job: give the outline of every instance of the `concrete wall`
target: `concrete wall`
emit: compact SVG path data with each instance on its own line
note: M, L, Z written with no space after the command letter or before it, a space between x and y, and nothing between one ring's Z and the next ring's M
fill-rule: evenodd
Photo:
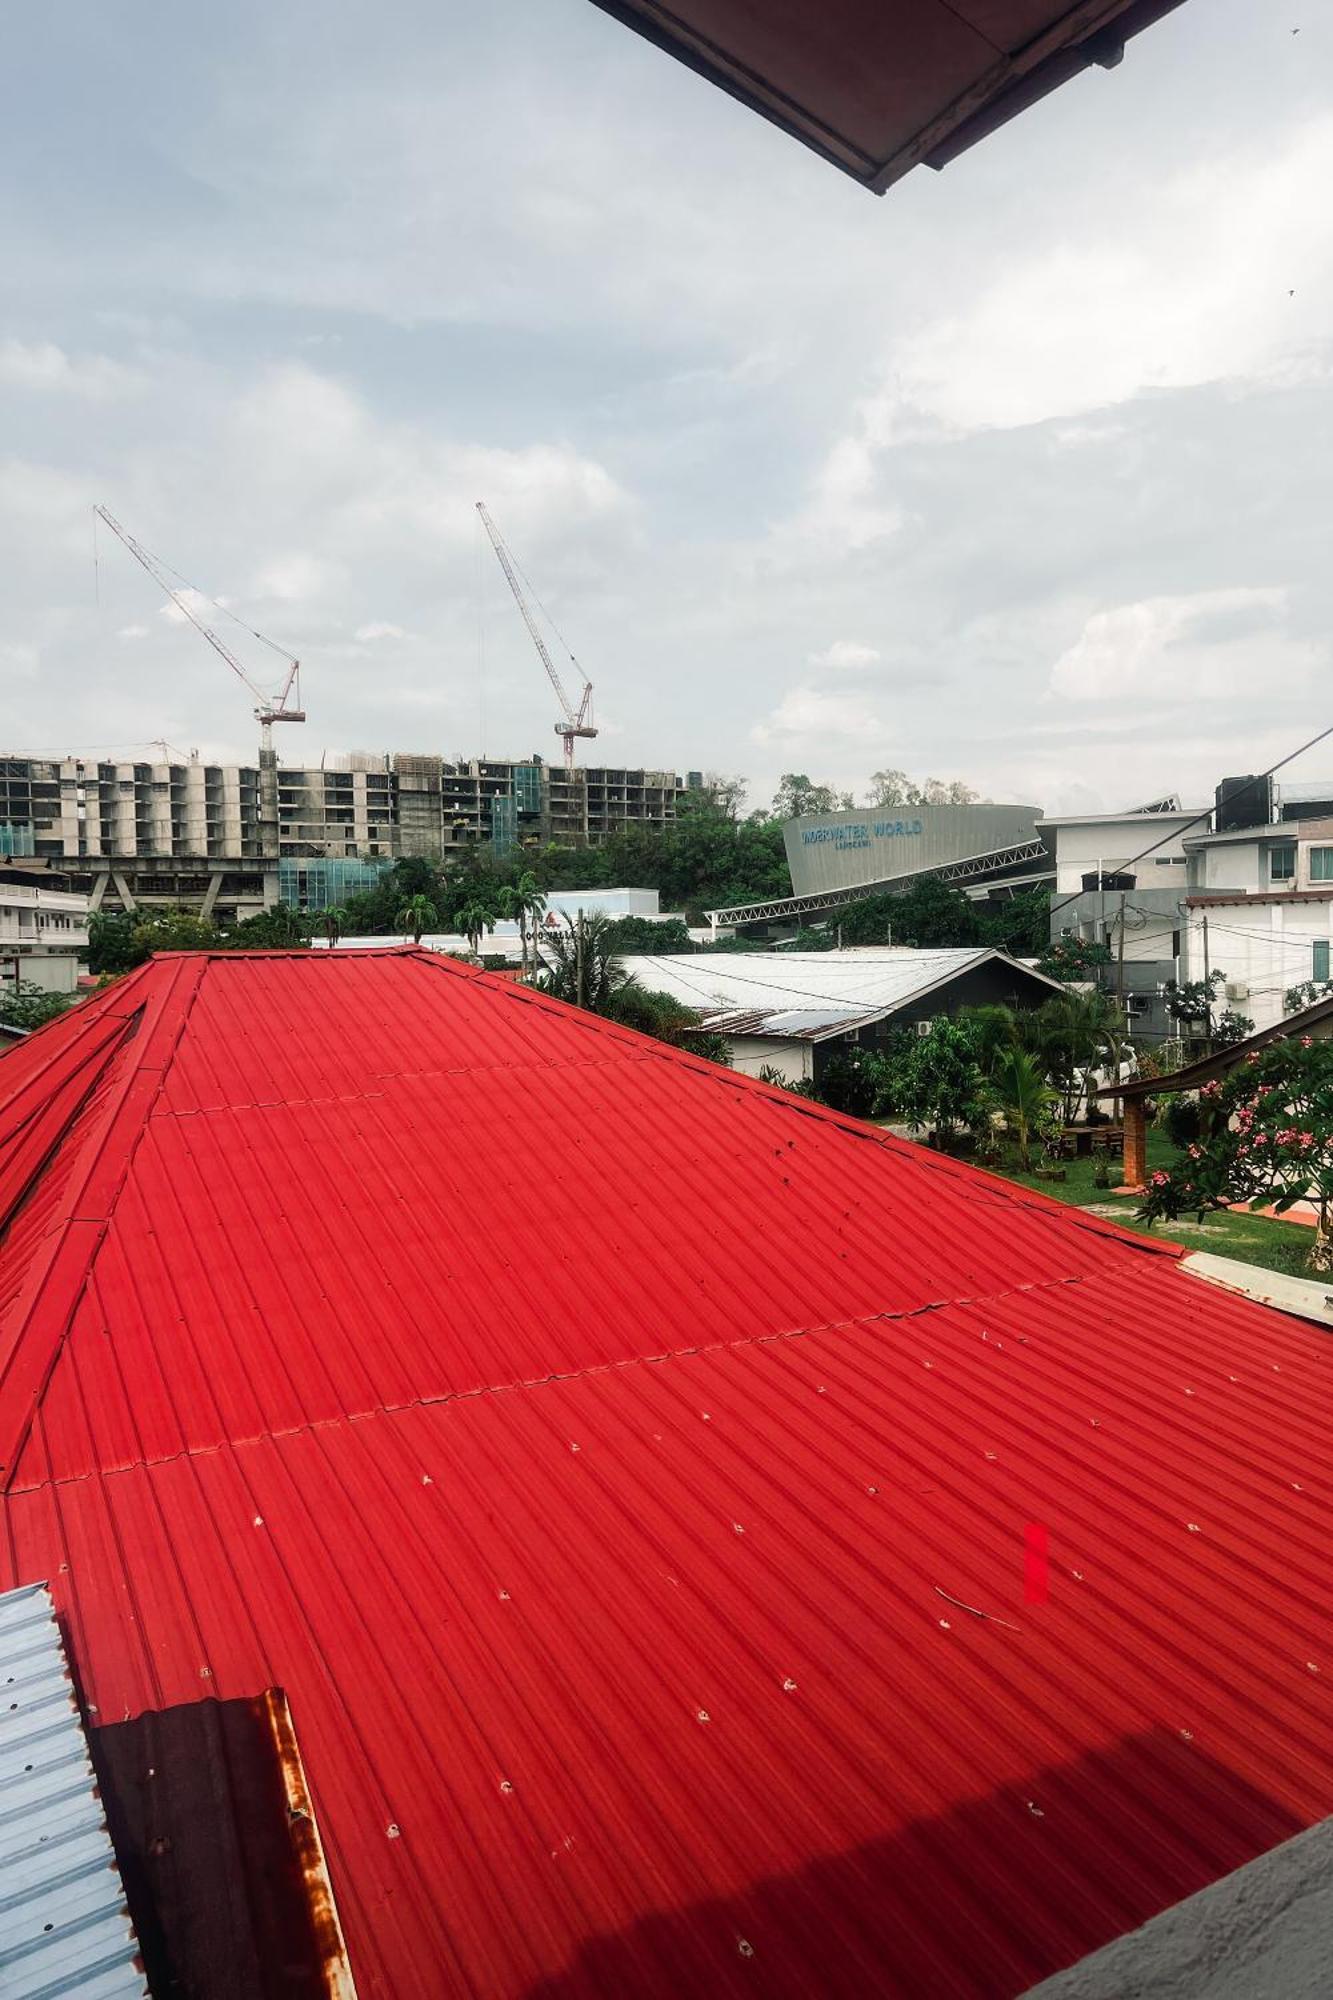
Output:
M755 1076L765 1067L779 1070L787 1083L796 1083L813 1076L815 1046L808 1041L738 1036L727 1040L732 1067L742 1073Z
M794 894L802 894L891 880L1034 838L1040 810L1033 806L990 805L902 807L858 810L797 818L783 829Z
M1194 814L1184 811L1179 814L1108 816L1101 820L1051 821L1047 836L1055 846L1057 895L1075 893L1081 889L1081 877L1099 868L1108 873L1119 870L1144 849L1167 836L1165 845L1133 869L1140 887L1158 889L1180 886L1182 893L1186 879L1186 859L1183 841Z
M1196 979L1204 977L1203 917L1208 916L1208 958L1212 967L1224 971L1229 985L1246 988L1244 994L1218 1001L1251 1018L1260 1030L1284 1017L1283 992L1316 976L1315 939L1327 942L1333 959L1333 884L1327 901L1273 901L1256 897L1190 910L1184 978Z
M1326 1820L1166 1911L1152 1921L1029 1991L1027 2000L1326 2000L1333 1987L1333 1822Z

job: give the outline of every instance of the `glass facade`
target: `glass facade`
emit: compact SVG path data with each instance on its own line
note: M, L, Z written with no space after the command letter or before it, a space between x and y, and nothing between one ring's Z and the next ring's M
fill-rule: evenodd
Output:
M282 902L292 908L308 911L321 911L342 905L350 895L373 888L381 876L392 865L388 859L283 858L278 863L279 896Z
M1322 881L1333 882L1333 846L1312 846L1310 850L1310 878L1312 882Z
M0 823L0 858L31 857L35 854L34 834L32 825Z
M532 764L515 765L513 777L514 802L518 813L540 813L542 804L542 768Z
M517 834L517 810L515 800L511 797L495 797L492 803L491 822L491 842L494 853L498 856L509 853L515 845Z

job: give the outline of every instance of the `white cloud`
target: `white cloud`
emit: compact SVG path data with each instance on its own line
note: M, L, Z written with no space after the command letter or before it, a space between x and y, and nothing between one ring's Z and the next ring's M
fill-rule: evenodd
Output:
M789 690L774 710L751 729L751 740L760 746L818 746L839 742L856 741L869 745L883 737L883 724L871 706L853 696L801 686Z
M1289 636L1281 625L1287 602L1284 589L1241 587L1146 599L1091 614L1077 640L1057 659L1050 677L1050 693L1077 702L1108 702L1134 697L1177 698L1194 692L1206 700L1245 692L1267 681L1288 693L1319 668L1321 652L1315 644Z
M225 596L211 597L191 586L176 587L175 597L159 606L158 616L172 625L186 625L192 616L207 625L216 615L219 607L226 608L231 600Z
M864 671L879 662L882 656L877 649L859 642L838 639L821 652L813 652L807 655L808 663L813 666L843 671Z
M370 643L386 639L401 640L409 637L406 628L390 622L374 621L360 625L355 629L354 638L360 642Z
M144 379L138 372L100 354L76 360L58 345L50 342L27 343L11 338L0 342L0 387L10 387L29 393L49 393L72 396L94 402L103 402L136 394L144 387Z
M277 559L264 565L256 574L253 585L253 594L259 598L272 598L287 602L293 602L316 598L326 589L329 575L328 566L313 555L298 552Z
M132 623L117 629L116 636L123 640L137 640L149 636L150 630L148 626L138 623Z
M1333 311L1333 240L1324 223L1325 190L1333 181L1333 118L1319 118L1243 152L1234 149L1176 173L1158 188L1131 179L1114 214L1100 214L1095 230L1009 258L993 281L893 342L883 390L867 407L867 437L886 446L927 415L958 432L1028 424L1120 403L1136 394L1230 378L1287 378L1298 357L1304 370L1328 365L1306 350L1327 335Z

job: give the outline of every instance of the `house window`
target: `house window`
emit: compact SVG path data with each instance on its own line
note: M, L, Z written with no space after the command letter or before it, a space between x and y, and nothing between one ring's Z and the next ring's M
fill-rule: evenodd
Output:
M1333 846L1321 846L1310 848L1310 880L1315 881L1333 881Z
M1295 875L1296 850L1293 844L1271 848L1270 853L1270 879L1275 882L1293 880Z
M1317 982L1327 982L1330 977L1330 940L1315 940L1313 946L1313 979Z

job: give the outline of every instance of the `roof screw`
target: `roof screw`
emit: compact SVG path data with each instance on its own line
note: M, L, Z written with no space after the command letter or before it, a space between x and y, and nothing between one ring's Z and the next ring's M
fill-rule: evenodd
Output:
M752 1958L754 1955L754 1947L748 1940L742 1938L738 1940L738 1950L741 1956L747 1958Z
M708 1711L702 1708L697 1711L697 1720L702 1724L707 1724L711 1719Z
M1027 1810L1034 1816L1041 1817L1045 1816L1043 1810L1032 1800L1027 1801Z
M873 1485L869 1485L866 1490L871 1497L877 1496L878 1492L877 1486Z
M1307 1660L1306 1665L1309 1672L1317 1674L1320 1670L1317 1663Z
M946 1631L951 1629L950 1621L946 1619L940 1619L939 1622L940 1629L946 1630Z
M570 1446L571 1452L577 1453L580 1449L578 1442L571 1442Z
M711 1416L709 1412L706 1411L701 1413L702 1421L707 1422L711 1421Z
M498 1597L500 1601L505 1602L510 1601L510 1593L505 1589L498 1590Z
M1186 1728L1182 1728L1179 1732L1182 1739L1189 1742L1193 1740L1193 1732Z
M433 1484L432 1476L427 1473L423 1473L421 1480L422 1486L429 1486Z
M396 1839L400 1837L400 1829L397 1823L390 1823L385 1831L389 1839Z
M788 1676L782 1683L783 1691L788 1692L792 1692L797 1691L797 1683Z
M265 1524L262 1516L256 1515L253 1522L253 1527L260 1528Z
M738 1535L743 1535L745 1531L743 1525L737 1522L733 1522L733 1530Z
M1188 1532L1195 1533L1200 1532L1199 1524L1192 1522L1187 1523Z
M514 1787L511 1781L505 1779L500 1781L499 1789L503 1795L510 1795L514 1792Z

